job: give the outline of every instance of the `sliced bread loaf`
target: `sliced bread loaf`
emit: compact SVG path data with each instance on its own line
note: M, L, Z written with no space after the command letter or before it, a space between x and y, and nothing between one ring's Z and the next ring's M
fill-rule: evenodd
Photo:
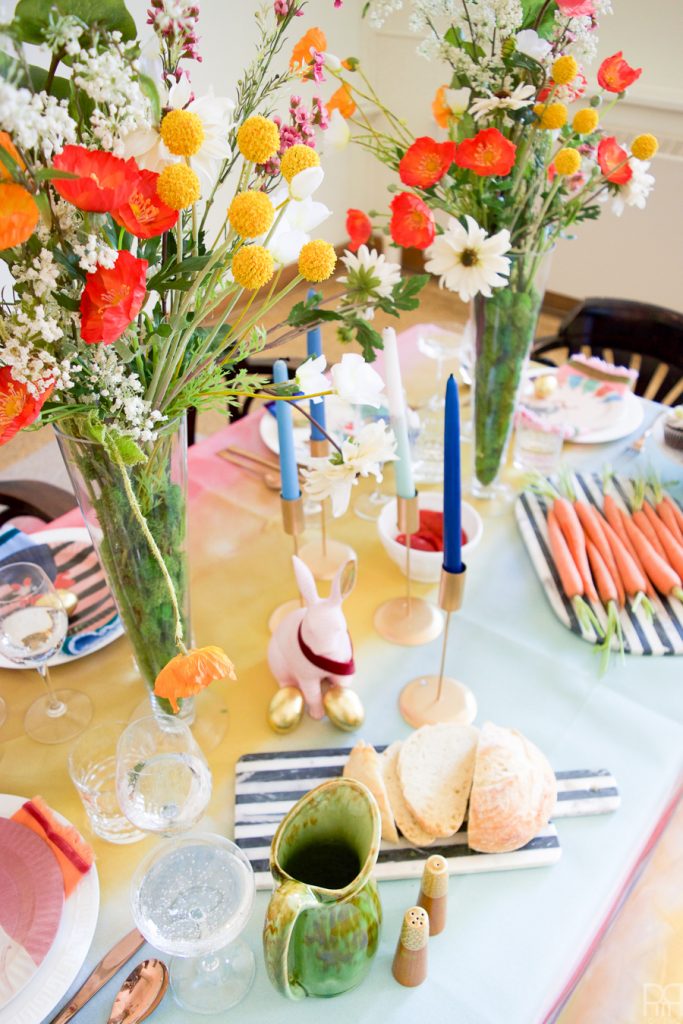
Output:
M400 831L407 841L418 846L427 846L434 842L434 837L422 829L408 808L401 790L398 773L398 760L402 743L396 740L384 752L382 756L382 764L384 779L389 799L396 823Z
M343 777L352 778L364 784L371 792L378 804L382 823L382 838L391 842L399 842L391 804L388 797L382 770L382 762L380 756L372 745L359 741L353 748L343 769Z
M452 723L422 726L405 740L399 753L398 764L399 783L407 806L421 828L434 837L448 837L459 829L464 819L473 776L478 729L470 725Z
M555 776L546 758L537 747L517 731L487 722L482 728L478 743L468 819L468 845L473 849L484 853L506 852L518 849L535 837L547 823L555 805L557 788Z

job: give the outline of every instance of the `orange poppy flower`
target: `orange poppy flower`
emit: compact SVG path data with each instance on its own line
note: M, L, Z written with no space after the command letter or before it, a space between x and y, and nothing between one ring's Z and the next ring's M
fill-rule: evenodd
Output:
M108 152L100 150L90 150L82 146L68 145L53 159L53 168L79 176L74 178L57 178L52 180L53 187L61 197L81 210L95 212L109 212L125 203L138 181L139 169L134 159L124 160Z
M455 159L456 149L455 143L450 141L440 143L429 137L420 137L409 147L400 161L398 169L400 178L404 184L425 189L434 185L444 176Z
M629 181L633 173L628 161L628 153L618 145L615 137L606 137L601 140L598 146L597 157L600 168L607 181L619 185L624 185Z
M516 149L516 145L503 136L497 128L490 128L479 131L475 137L463 140L457 147L456 162L460 167L472 170L476 174L480 176L504 176L508 174L514 165Z
M350 240L348 248L352 252L356 252L361 245L368 242L372 234L372 223L369 217L361 210L350 207L347 211L346 222L346 229Z
M619 51L613 55L603 60L598 70L597 79L600 86L607 91L614 93L620 93L635 82L640 76L643 68L633 69L623 58L623 52Z
M351 95L351 91L347 84L343 84L330 98L325 104L329 115L336 109L339 110L340 114L346 119L350 118L357 109L356 104Z
M34 422L37 418L43 405L53 391L52 385L37 397L28 392L26 384L16 381L12 375L11 367L5 366L0 369L0 445L7 443L18 431Z
M141 170L138 180L126 202L112 212L114 220L132 234L145 239L157 236L175 226L180 212L167 206L158 196L157 189L158 173L148 170Z
M411 193L403 192L395 195L391 202L392 217L389 226L392 239L397 244L403 247L412 247L425 250L434 240L435 232L435 223L433 213L423 200Z
M81 338L88 344L100 343L111 344L121 336L139 313L146 298L146 274L149 261L133 256L128 250L120 250L114 268L98 267L94 273L89 274L80 302L81 324Z
M21 170L25 170L25 164L8 133L4 131L0 131L0 147L6 151L19 166ZM0 161L0 180L11 178L10 172L2 161Z
M193 649L184 654L179 654L170 660L157 676L155 681L154 692L156 696L168 699L174 712L179 710L178 700L190 697L198 693L214 681L225 678L236 679L234 665L222 649L216 646L209 646L203 648Z
M23 186L13 182L0 184L0 250L12 248L26 241L32 234L39 220L39 208L34 198Z
M327 41L325 33L319 28L313 27L306 32L296 44L293 49L289 65L291 70L305 71L312 62L311 51L313 49L321 53L327 50Z
M451 111L446 100L446 92L447 86L443 85L438 88L434 97L431 107L433 116L437 124L444 129L448 129L449 125L449 119L451 115Z

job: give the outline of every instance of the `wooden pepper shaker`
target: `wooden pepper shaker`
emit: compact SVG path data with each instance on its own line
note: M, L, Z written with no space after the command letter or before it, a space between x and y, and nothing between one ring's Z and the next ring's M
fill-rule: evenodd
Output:
M418 906L424 908L428 915L430 936L438 935L445 928L447 913L447 903L449 878L447 861L441 855L432 855L426 861L422 878Z
M404 987L415 987L421 984L427 976L428 960L429 922L428 914L422 907L414 906L405 912L392 967L393 976Z

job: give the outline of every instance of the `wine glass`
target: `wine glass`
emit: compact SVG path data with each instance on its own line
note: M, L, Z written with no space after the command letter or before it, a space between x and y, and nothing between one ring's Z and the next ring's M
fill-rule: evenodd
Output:
M173 836L192 828L203 816L211 796L212 782L209 767L187 724L172 716L149 716L132 722L122 733L117 744L116 789L121 810L132 824L144 831Z
M198 834L161 844L142 861L133 878L131 893L133 917L139 930L156 949L171 956L170 981L175 1000L186 1010L198 1013L217 1013L235 1006L249 991L255 977L255 960L253 952L243 940L236 941L248 921L254 900L255 884L253 870L245 854L232 842L218 835Z
M87 694L70 689L53 690L46 662L60 649L67 632L68 616L51 581L40 567L29 562L15 562L0 569L0 651L8 660L27 668L35 668L44 682L47 692L31 704L24 719L26 733L34 740L47 744L54 744L68 741L79 735L88 725L92 717L92 704Z
M469 327L459 331L450 331L435 327L429 327L418 337L418 349L424 355L436 361L436 372L433 392L420 416L421 422L420 431L415 448L416 476L422 482L432 482L437 483L443 481L443 466L444 452L443 441L445 398L444 366L447 360L457 359L461 378L463 357L467 355L467 348L469 337Z

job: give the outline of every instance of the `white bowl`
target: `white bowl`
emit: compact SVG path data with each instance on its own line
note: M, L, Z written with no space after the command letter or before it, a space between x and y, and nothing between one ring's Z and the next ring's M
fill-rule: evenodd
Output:
M399 533L397 522L397 499L393 499L383 507L377 522L379 536L385 550L394 563L406 574L406 547L395 540ZM434 552L411 549L410 560L410 578L418 582L437 583L440 579L443 557L443 551ZM483 532L483 523L477 511L468 503L462 501L462 527L469 540L462 548L463 562L467 563L467 556L480 542ZM426 510L443 511L443 492L426 491L419 493L419 507Z

